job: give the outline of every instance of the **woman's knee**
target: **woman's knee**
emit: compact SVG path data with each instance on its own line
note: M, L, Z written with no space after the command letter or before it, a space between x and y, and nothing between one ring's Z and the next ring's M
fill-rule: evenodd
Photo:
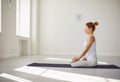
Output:
M71 63L71 67L76 67L79 66L74 63Z
M78 62L71 63L71 67L75 67L82 66L82 62L80 61L76 61Z

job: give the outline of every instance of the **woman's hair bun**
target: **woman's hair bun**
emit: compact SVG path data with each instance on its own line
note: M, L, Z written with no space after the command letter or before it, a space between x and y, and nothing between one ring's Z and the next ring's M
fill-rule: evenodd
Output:
M94 22L94 25L97 26L100 24L98 22Z

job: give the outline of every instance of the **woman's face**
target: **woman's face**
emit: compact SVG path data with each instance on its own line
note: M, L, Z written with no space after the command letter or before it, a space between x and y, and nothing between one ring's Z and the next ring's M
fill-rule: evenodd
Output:
M86 26L84 30L85 33L88 34L90 33L90 28L89 28Z

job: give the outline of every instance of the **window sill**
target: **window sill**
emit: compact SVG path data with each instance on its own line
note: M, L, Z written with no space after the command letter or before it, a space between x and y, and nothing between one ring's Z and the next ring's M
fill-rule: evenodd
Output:
M30 40L30 38L19 36L16 37L20 40Z

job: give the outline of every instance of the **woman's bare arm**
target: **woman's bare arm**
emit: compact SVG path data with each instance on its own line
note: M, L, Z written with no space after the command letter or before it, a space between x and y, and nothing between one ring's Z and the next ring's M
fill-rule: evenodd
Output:
M85 47L85 48L81 54L80 57L81 58L84 56L91 46L92 44L95 40L96 39L92 36L90 36Z
M92 36L90 36L84 49L80 55L76 57L75 56L72 60L72 62L75 62L82 58L86 53L88 51L92 44L95 40L96 39Z

